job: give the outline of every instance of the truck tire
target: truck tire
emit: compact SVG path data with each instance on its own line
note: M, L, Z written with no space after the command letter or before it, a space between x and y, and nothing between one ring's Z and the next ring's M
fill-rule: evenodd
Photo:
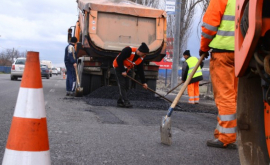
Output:
M261 84L261 78L257 76L251 78L243 77L239 78L238 87L237 110L237 128L238 126L237 135L237 141L240 160L242 165L269 165L269 159L266 142L264 126L264 108L262 91Z
M88 74L86 74L82 73L80 83L81 81L81 86L83 89L83 95L87 95L91 92L90 89L91 76Z
M88 74L83 73L83 63L79 62L81 63L78 63L78 75L81 85L81 86L83 89L83 95L88 95L90 92L90 85L91 81L89 80L91 80L91 76Z
M91 75L91 79L90 92L92 92L97 89L101 87L101 76L97 75Z

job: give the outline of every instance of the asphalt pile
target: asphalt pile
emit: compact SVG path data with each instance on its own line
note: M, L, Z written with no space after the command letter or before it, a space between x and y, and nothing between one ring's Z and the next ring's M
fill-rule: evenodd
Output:
M135 108L139 108L158 109L168 109L170 105L168 102L155 96L152 92L146 90L130 89L127 93L129 101L133 106ZM115 106L117 105L117 101L119 97L119 90L117 86L109 86L105 87L101 87L94 91L90 94L84 97L84 99L88 104L96 106Z
M127 93L129 99L131 104L133 105L133 108L137 108L157 110L166 110L170 107L171 103L168 102L159 97L156 97L152 92L142 89L143 90L135 89L130 89ZM117 86L106 86L108 87L103 87L99 88L88 95L83 97L84 100L87 104L95 106L117 106L117 101L119 97L119 90ZM181 102L181 99L176 108L175 106L175 111L193 112L200 113L208 113L217 114L217 110L216 106L210 105L200 104L192 105L185 102Z

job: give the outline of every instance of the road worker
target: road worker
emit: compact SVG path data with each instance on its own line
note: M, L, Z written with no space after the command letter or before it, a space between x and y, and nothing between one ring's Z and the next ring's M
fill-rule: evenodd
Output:
M235 12L236 0L210 0L209 5L204 15L203 19L201 40L201 44L199 52L200 55L205 54L208 58L209 54L208 52L211 48L210 73L212 82L215 101L218 109L217 126L214 132L214 139L207 141L207 146L212 147L226 148L227 147L232 148L236 148L235 142L236 140L236 129L237 125L236 118L236 109L237 87L238 80L235 76L234 59L234 44L235 16Z
M119 98L117 101L117 106L122 107L130 108L132 106L129 101L127 95L127 91L129 87L129 79L126 77L127 73L130 77L131 76L131 72L129 71L135 67L133 66L137 66L137 73L139 76L143 85L143 88L147 89L148 87L145 79L143 65L143 60L149 51L149 49L147 45L143 42L137 50L137 48L129 47L125 47L118 56L114 59L113 64L119 89L119 94L120 92Z
M67 72L66 85L66 96L74 96L74 93L76 84L76 80L75 67L77 67L77 57L74 46L77 42L77 38L76 37L72 37L69 44L65 49L65 56L64 60Z
M191 80L187 88L189 97L189 99L188 103L193 104L198 104L199 102L199 81L203 80L203 76L201 68L203 67L203 63L201 63ZM193 70L198 61L199 60L195 57L192 57L189 50L186 50L183 54L185 61L182 68L182 80L184 83L189 76L189 75Z

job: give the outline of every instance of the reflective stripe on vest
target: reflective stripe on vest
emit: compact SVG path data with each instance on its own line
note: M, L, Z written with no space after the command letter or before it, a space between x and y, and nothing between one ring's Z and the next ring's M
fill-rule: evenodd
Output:
M199 60L195 57L189 57L186 61L188 65L189 69L188 72L188 74L187 78L188 78L194 68L198 61ZM198 77L203 75L202 74L202 73L200 65L197 70L193 76L192 78Z
M123 64L124 66L127 70L128 71L134 67L135 65L139 65L143 60L144 59L143 57L139 57L136 61L133 62L134 56L135 58L135 53L137 49L138 48L131 48L132 50L130 57L129 57L123 61ZM113 63L113 67L115 68L118 67L117 60L117 58L120 54L114 59Z
M226 8L223 16L219 27L218 28L217 34L215 35L213 39L209 45L209 47L218 49L229 50L234 50L234 44L235 36L234 38L235 24L235 19L234 21L235 16L235 12L236 0L228 0ZM205 36L202 34L205 38L211 38L211 36ZM205 27L208 29L206 25Z

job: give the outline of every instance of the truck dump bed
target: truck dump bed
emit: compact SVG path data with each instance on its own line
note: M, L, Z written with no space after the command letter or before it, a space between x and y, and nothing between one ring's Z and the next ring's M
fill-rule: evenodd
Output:
M165 55L166 37L166 13L162 10L147 7L133 3L129 1L111 0L78 0L78 8L81 9L79 23L80 21L80 28L83 32L84 35L82 41L85 47L89 44L91 48L95 48L97 50L105 52L111 51L116 52L120 52L125 46L138 47L143 41L149 46L150 52L147 59L149 59L152 55L151 59L156 59L157 56L159 56L158 61L162 59ZM86 45L84 37L85 36L88 36L88 42ZM89 15L86 18L86 12Z

